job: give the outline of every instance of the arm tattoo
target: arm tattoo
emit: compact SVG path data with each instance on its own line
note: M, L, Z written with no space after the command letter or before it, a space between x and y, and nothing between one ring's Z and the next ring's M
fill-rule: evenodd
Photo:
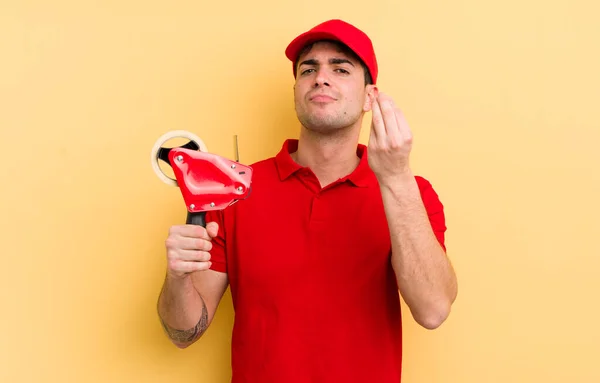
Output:
M206 305L202 298L202 313L200 318L197 324L192 328L184 330L177 329L173 328L166 324L162 318L160 318L163 327L170 338L176 342L185 343L191 342L195 340L201 336L206 330L208 326L208 313Z

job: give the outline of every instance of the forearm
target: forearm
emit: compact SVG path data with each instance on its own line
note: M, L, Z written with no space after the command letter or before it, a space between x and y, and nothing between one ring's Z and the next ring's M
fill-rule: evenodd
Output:
M400 292L410 309L416 321L426 328L436 328L444 321L449 314L451 305L456 297L457 287L455 274L451 264L434 234L426 211L421 198L419 188L413 175L408 173L380 183L383 201L390 231L392 250L392 263L396 276Z
M192 278L188 277L183 279L178 279L167 276L164 283L158 302L158 313L164 329L167 335L175 345L182 348L187 347L200 337L206 330L208 326L208 311L204 301L193 285Z

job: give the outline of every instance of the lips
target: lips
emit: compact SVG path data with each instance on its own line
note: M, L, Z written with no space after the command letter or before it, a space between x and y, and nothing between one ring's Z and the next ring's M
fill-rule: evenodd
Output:
M310 97L310 101L317 102L328 102L335 101L335 98L332 97L327 95L321 94L320 94Z

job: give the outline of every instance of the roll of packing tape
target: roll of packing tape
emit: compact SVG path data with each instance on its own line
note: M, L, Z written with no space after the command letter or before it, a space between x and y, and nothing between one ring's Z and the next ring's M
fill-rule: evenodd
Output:
M197 150L204 152L208 152L206 145L198 136L190 132L182 130L174 130L166 133L157 140L151 152L151 164L154 171L161 180L168 185L174 186L178 186L177 181L174 179L167 176L160 168L158 161L159 161L159 157L158 157L160 149L170 149L161 147L167 141L174 138L186 138L197 145L199 149Z

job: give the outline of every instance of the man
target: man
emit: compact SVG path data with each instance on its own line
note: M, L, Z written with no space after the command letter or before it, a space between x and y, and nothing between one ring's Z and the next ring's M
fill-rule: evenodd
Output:
M196 341L208 328L224 292L230 285L235 312L232 345L232 382L282 383L309 382L400 382L402 343L400 293L418 324L433 330L446 319L457 293L457 282L444 245L445 222L442 205L428 180L412 174L409 159L413 137L401 111L376 86L378 70L372 43L362 31L340 20L330 20L295 38L286 49L286 56L293 62L295 107L301 126L299 140L287 140L277 156L253 164L253 195L221 212L207 214L207 227L184 225L172 227L167 240L168 271L157 309L169 338L182 349ZM372 110L372 127L367 147L358 143L363 114Z

